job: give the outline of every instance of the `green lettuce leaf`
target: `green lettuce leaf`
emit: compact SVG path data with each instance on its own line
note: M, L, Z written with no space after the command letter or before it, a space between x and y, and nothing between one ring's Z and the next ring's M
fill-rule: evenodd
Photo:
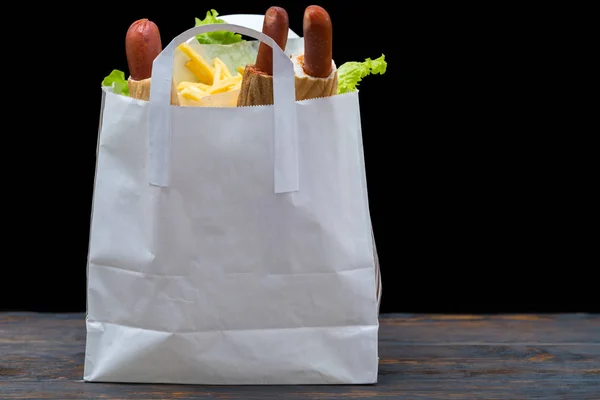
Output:
M356 88L363 78L371 74L379 74L381 75L385 73L387 68L387 64L385 60L385 56L382 53L382 56L374 60L368 58L363 62L346 62L338 68L338 94L341 94L355 91Z
M196 35L196 38L200 44L220 44L222 45L231 44L244 41L241 36L242 35L227 31L217 31L213 32ZM198 26L210 24L218 24L225 23L225 21L216 17L219 15L214 9L207 12L204 20L200 20L199 18L195 18L195 26Z
M106 86L113 87L113 93L129 96L129 91L127 81L125 78L125 75L123 71L118 70L114 69L108 76L106 76L102 82L102 86Z

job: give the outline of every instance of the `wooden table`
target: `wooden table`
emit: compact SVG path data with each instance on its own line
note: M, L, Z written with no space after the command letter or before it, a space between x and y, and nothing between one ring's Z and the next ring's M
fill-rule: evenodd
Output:
M84 315L78 314L0 313L0 399L192 399L359 399L383 398L406 399L528 399L533 398L600 399L600 315L504 315L488 316L466 315L447 316L435 315L385 315L381 317L380 338L380 371L378 384L359 386L275 386L233 387L86 383L82 381L85 337Z

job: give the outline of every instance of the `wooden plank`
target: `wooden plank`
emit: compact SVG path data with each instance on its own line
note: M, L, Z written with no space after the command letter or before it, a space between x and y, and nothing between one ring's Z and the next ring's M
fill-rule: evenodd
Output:
M299 399L380 398L425 398L436 399L459 398L500 399L533 397L583 399L600 398L600 315L479 316L407 315L382 315L380 334L380 371L378 384L362 386L287 386L225 387L181 385L146 385L86 383L82 381L85 338L84 316L80 314L51 315L13 313L0 315L0 397L4 399L38 398L43 399L131 398L162 399L202 398L227 399Z
M388 318L381 319L380 340L385 341L391 341L396 344L416 344L427 343L437 345L459 343L486 343L490 344L499 343L524 344L539 343L550 344L554 343L567 344L587 343L600 344L600 315L587 314L529 315L520 315L393 315Z
M518 377L530 379L544 378L560 378L579 375L581 379L600 379L600 346L575 345L571 346L512 346L508 345L492 346L474 346L406 346L382 347L380 361L380 377L396 374L405 378L423 380L452 379L475 377L513 378ZM82 380L84 355L82 348L58 353L38 352L33 348L28 352L14 352L4 355L0 364L0 381L70 381Z
M0 391L3 399L75 399L79 400L90 399L276 399L294 400L315 399L374 399L378 398L411 399L526 399L534 398L549 399L599 399L600 387L599 381L582 381L578 379L540 380L481 378L480 379L431 380L408 379L400 381L383 379L377 386L304 386L220 387L165 385L127 385L74 382L25 382L17 385L0 382Z
M435 344L470 343L559 343L563 344L580 343L600 344L600 314L528 315L409 315L387 314L380 317L380 340L384 341L391 340L395 343L410 344L430 343ZM0 313L0 333L19 332L10 339L4 339L0 335L0 345L7 340L16 345L21 340L46 340L39 335L40 328L48 333L47 338L56 335L64 335L70 341L85 341L85 323L83 314Z

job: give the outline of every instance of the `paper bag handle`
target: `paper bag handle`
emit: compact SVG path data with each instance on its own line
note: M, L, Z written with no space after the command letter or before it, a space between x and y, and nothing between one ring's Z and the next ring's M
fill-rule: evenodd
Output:
M273 60L274 122L274 193L285 193L299 190L298 161L297 126L294 68L291 60L271 37L249 28L232 24L211 24L192 28L174 38L157 57L153 63L149 104L149 184L168 188L170 164L171 108L170 102L175 48L192 36L209 32L225 30L246 35L266 44L273 49Z

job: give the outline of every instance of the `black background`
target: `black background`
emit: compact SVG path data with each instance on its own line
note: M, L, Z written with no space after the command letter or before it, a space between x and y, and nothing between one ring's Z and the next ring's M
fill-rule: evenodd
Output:
M567 130L557 135L557 117L547 105L561 82L539 58L544 39L523 30L518 19L505 20L506 10L394 3L394 11L377 3L355 6L347 2L321 1L332 17L334 28L334 57L337 64L385 55L389 66L385 75L367 77L361 85L360 100L370 205L384 283L381 312L572 312L599 311L598 290L592 273L599 263L592 251L597 245L596 228L584 207L594 186L577 182L578 175L568 172ZM264 13L271 4L285 7L289 14L291 29L302 35L302 13L309 2L300 1L275 3L255 1L244 4L231 2L165 6L165 2L115 5L105 3L75 8L39 10L46 23L8 48L20 60L11 68L23 71L20 77L5 83L13 105L25 103L6 118L14 124L5 130L4 224L6 236L2 269L0 310L85 311L85 275L100 99L100 81L113 69L127 70L124 45L125 32L134 19L149 18L159 26L164 45L213 7L221 14Z

